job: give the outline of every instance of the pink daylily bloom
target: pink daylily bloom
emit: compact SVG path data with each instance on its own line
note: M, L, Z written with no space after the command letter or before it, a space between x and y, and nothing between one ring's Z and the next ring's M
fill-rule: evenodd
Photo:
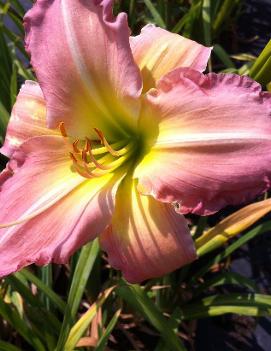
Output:
M270 188L271 166L271 94L261 91L261 87L249 78L231 74L203 74L211 49L152 25L146 26L138 36L130 38L126 15L112 16L112 0L38 0L25 17L26 45L39 83L27 81L22 87L12 112L5 142L0 151L11 159L0 177L1 185L0 199L2 206L0 214L0 275L4 276L32 263L41 265L51 262L66 263L75 250L99 235L102 248L106 251L111 265L121 270L128 281L135 282L165 274L196 259L196 251L183 214L190 212L203 215L214 213L226 205L245 202Z

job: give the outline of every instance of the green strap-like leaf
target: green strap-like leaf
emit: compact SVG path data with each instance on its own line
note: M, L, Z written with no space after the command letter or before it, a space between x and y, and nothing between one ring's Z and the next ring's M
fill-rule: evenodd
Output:
M166 25L160 14L156 8L153 4L151 0L144 0L144 2L146 6L149 10L152 15L154 20L156 24L163 28L166 28Z
M168 346L168 350L177 351L184 351L186 350L180 339L174 332L161 312L147 295L141 287L137 285L129 285L123 282L116 290L117 294L126 301L130 305L143 315L160 333L165 342Z
M193 296L194 298L204 292L213 287L222 285L227 284L239 285L250 289L254 292L258 292L258 288L256 284L251 280L235 272L226 272L216 276L200 285L199 288L195 289L193 292Z
M51 289L46 285L37 277L28 270L24 269L14 275L19 277L21 276L36 285L39 290L50 299L51 302L62 312L64 312L66 306L64 301Z
M203 25L204 39L205 45L210 46L211 46L212 40L212 36L211 17L211 0L203 0L202 7L202 17Z
M98 342L97 347L96 345L95 351L104 351L106 345L110 335L116 324L119 318L121 312L120 308L114 315L108 324L106 328Z
M269 41L265 47L262 52L256 60L249 72L250 77L251 77L257 81L264 86L271 82L271 40L269 40Z
M115 287L112 287L107 289L104 293L102 293L95 303L93 303L91 307L89 309L75 324L71 329L67 340L64 347L64 351L73 351L76 346L78 342L85 332L89 326L91 322L100 308L111 293L114 288Z
M2 341L0 341L0 351L22 351L21 349L16 346L12 345L9 343Z
M75 319L76 314L82 298L87 281L96 259L99 251L99 246L97 238L96 240L84 246L80 254L73 277L69 293L67 305L65 311L64 318L57 346L56 351L63 351L65 343Z
M181 313L180 317L184 320L192 320L200 318L211 317L228 313L232 313L250 316L271 316L271 296L258 294L230 294L228 295L215 295L205 298L198 302L194 302L189 305L185 306L181 309Z
M46 351L45 347L36 335L27 325L16 310L12 308L12 306L6 303L1 299L0 300L0 315L19 333L29 344L33 346L36 351Z
M227 247L225 250L214 257L211 258L199 271L194 274L190 281L190 283L194 282L209 271L210 267L218 263L230 255L237 249L255 237L270 230L271 226L271 221L268 221L264 223L260 225L259 225L250 231L243 235L237 240Z

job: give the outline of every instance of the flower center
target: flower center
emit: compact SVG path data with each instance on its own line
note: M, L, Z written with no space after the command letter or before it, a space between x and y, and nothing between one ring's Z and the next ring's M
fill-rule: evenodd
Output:
M124 164L131 156L135 150L136 146L134 141L123 140L110 144L100 129L94 128L94 130L97 135L97 140L91 140L87 137L83 140L77 139L70 143L71 148L70 155L72 162L72 166L75 171L82 176L89 179L102 176L109 172L112 172ZM68 140L68 136L63 122L60 122L59 129L64 139Z

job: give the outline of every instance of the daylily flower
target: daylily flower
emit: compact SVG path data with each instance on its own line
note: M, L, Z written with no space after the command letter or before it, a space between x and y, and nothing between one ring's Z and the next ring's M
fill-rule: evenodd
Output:
M145 26L140 35L131 38L125 14L112 16L112 0L38 0L25 17L26 45L39 83L27 81L22 87L13 110L2 152L11 159L1 176L2 188L0 196L2 207L0 214L0 242L1 246L0 275L6 275L32 263L42 265L50 262L65 263L75 250L99 235L102 248L106 251L111 265L123 271L125 278L131 282L139 282L147 278L160 276L196 259L196 251L183 214L191 212L202 215L214 213L226 205L247 201L269 188L271 171L271 98L269 93L261 92L260 86L249 78L231 74L202 74L206 67L211 49L152 25Z

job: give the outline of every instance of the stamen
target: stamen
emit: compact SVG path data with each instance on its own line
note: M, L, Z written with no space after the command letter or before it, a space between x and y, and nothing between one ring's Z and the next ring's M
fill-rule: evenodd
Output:
M71 160L72 158L73 163L77 164L78 162L78 161L72 152L69 153Z
M91 162L87 159L87 154L86 150L83 150L81 154L81 155L83 162L87 164Z
M96 167L103 170L108 170L111 168L107 166L102 164L97 161L92 153L91 141L87 138L86 139L86 146L85 150L87 150L89 154L91 162L93 162ZM84 155L85 157L87 156L85 155Z
M80 153L80 150L78 148L79 139L76 139L73 143L73 149L75 153Z
M90 179L94 178L94 177L91 173L91 175L87 172L85 172L79 168L79 166L75 164L75 167L78 174L85 178Z
M108 153L108 149L105 147L99 147L97 148L92 148L92 154L95 155L99 155L103 154ZM110 146L114 149L118 149L124 146L125 144L125 140L121 140L121 141L115 143Z
M97 134L102 144L106 147L110 154L116 157L120 156L118 152L119 151L114 150L111 146L107 141L103 134L99 129L95 128L94 129L94 130Z
M67 137L68 137L65 127L63 120L61 123L60 121L59 128L60 132L62 136L66 138Z
M104 174L98 174L93 172L88 168L86 164L84 165L84 169L90 177L100 177L102 175Z

